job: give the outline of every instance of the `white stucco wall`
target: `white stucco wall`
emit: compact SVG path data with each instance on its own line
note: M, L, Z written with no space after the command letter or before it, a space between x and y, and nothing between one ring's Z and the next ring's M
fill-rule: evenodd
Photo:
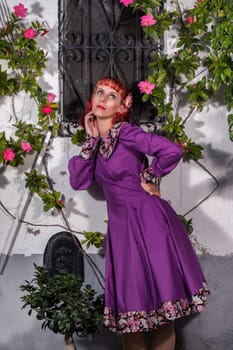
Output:
M229 142L225 109L219 102L209 106L201 113L194 116L187 124L187 129L191 137L203 146L205 158L201 162L218 180L220 185L211 197L195 210L190 213L189 218L193 218L194 230L193 237L198 240L197 251L202 252L205 248L210 254L226 256L233 253L233 218L232 214L233 204L232 199L233 143ZM105 232L106 225L103 221L107 218L105 203L102 197L95 198L95 192L75 192L70 188L67 170L68 159L78 151L77 147L72 145L69 138L58 138L52 141L49 163L49 171L55 182L55 188L65 194L66 207L64 211L73 229L78 231L87 230L95 230ZM171 201L178 213L185 213L210 192L215 184L209 175L204 170L194 163L181 165L171 174L162 181L162 196ZM45 90L59 95L57 56L58 51L57 34L58 27L57 12L57 1L53 0L49 2L42 0L38 2L31 0L25 0L24 3L30 12L36 13L48 23L49 33L43 40L43 46L48 52L49 60L45 76L40 80ZM17 169L8 168L0 170L0 194L2 202L12 214L17 215L17 210L23 203L25 190L23 185L24 171L29 171L32 158L28 157L25 166ZM62 229L58 227L35 227L23 224L20 228L13 246L11 254L42 254L49 237ZM62 218L56 213L44 213L39 199L34 196L26 212L25 220L40 225L64 225ZM9 247L9 232L13 237L15 226L14 220L1 208L0 217L2 228L0 246L1 254L6 254ZM16 111L26 119L30 119L35 106L22 95L15 100ZM12 112L11 99L5 99L1 101L1 115L0 130L5 129ZM169 51L175 49L175 40L167 41ZM19 1L9 0L8 5L11 9ZM89 252L96 252L92 248Z
M212 350L231 349L232 343L232 263L233 244L232 188L233 176L233 144L229 140L224 107L220 101L210 105L201 113L194 116L186 125L189 135L204 147L205 158L200 162L219 180L219 186L212 196L188 216L193 219L194 229L193 240L198 252L203 253L206 249L209 254L200 257L212 294L209 299L207 310L197 317L183 319L177 328L181 331L186 350L206 349L211 348ZM1 312L0 323L1 332L0 339L0 348L6 350L53 349L64 349L63 336L40 330L40 323L34 316L28 317L26 310L20 310L21 306L19 286L25 279L30 280L33 272L33 263L41 264L45 247L50 237L63 229L57 225L64 225L62 218L55 212L44 213L40 199L34 195L23 219L33 224L17 226L9 214L0 206L1 237L0 242L0 258L11 249L11 256L4 271L0 276L0 308ZM79 150L72 144L69 138L58 138L52 141L48 166L56 189L64 193L66 206L64 212L73 229L78 231L87 230L96 230L105 232L106 225L103 221L107 218L105 202L97 190L74 192L69 185L67 167L68 159ZM162 196L169 200L179 213L184 213L194 206L211 191L215 183L207 173L192 161L190 164L182 164L162 181ZM48 52L50 58L45 75L41 80L45 89L59 95L57 56L58 51L57 34L58 27L57 16L57 0L26 0L22 1L6 0L10 9L21 1L32 12L37 14L47 22L50 29L48 37L43 39L43 46ZM24 171L29 171L34 157L27 158L24 166L16 169L0 167L0 198L7 209L14 215L22 212L27 196L24 186ZM105 332L98 335L92 343L84 339L75 339L79 349L112 350L121 349L121 339L115 334ZM33 120L35 113L35 106L22 95L15 99L16 115L23 115L25 120ZM9 121L13 113L11 99L1 99L0 104L1 113L0 124L0 131L7 129L8 134L12 131ZM87 282L99 287L88 264L85 264ZM176 48L175 39L166 41L168 51L172 51ZM104 262L100 255L93 254L99 267L103 270ZM90 249L89 253L96 253L96 249Z
M230 141L228 133L227 116L228 112L223 105L223 101L221 99L211 101L208 105L201 113L197 113L190 118L186 124L186 129L187 133L194 141L203 146L203 150L204 159L200 160L201 164L206 170L194 162L182 164L180 168L179 179L179 187L169 185L168 199L176 196L177 200L175 207L183 214L190 210L211 193L216 186L216 181L207 173L209 172L218 180L218 186L215 192L199 206L186 217L193 219L194 233L193 235L196 248L199 253L208 252L214 255L219 255L223 256L232 255L233 251L233 232L232 230L233 218L231 214L233 207L232 195L233 191L232 183L233 165L233 143ZM165 42L165 51L172 56L178 50L176 45L177 43L175 32L167 34ZM185 0L178 3L182 9L192 8L196 1L192 0ZM175 3L171 0L167 0L166 7L174 9ZM188 115L189 110L184 109L181 114L184 116ZM166 179L162 186L166 186ZM171 192L170 187L173 188Z

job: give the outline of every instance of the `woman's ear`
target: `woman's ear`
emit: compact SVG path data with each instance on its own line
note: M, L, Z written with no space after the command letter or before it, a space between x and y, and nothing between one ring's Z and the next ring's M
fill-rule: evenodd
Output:
M124 104L120 104L122 105L119 107L119 112L122 113L126 113L128 111L127 106L126 108Z

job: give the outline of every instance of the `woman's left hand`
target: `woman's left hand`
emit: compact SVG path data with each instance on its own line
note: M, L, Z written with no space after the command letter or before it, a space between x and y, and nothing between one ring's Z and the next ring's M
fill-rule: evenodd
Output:
M151 195L153 195L160 196L160 192L157 187L154 183L145 183L141 182L141 185L144 190Z

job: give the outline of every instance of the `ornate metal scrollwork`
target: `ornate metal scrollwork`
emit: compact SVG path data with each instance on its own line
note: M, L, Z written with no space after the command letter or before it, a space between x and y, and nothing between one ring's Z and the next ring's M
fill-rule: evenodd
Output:
M122 80L131 88L140 80L144 79L149 73L148 63L152 60L153 52L162 50L162 40L149 40L144 37L140 26L138 13L133 13L131 8L127 8L121 5L118 0L107 1L93 0L84 1L72 0L59 0L59 7L60 11L59 22L59 43L60 73L61 107L60 113L62 117L61 128L61 135L65 136L69 136L74 130L77 123L77 116L83 111L85 102L89 96L91 90L98 79L104 76L115 76ZM135 117L138 121L137 109L135 109Z

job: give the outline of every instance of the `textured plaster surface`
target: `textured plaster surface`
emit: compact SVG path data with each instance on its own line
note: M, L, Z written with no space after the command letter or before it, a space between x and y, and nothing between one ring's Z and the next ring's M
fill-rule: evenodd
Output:
M233 252L233 218L232 214L233 206L232 198L233 194L233 156L232 152L233 143L229 141L226 117L226 111L220 98L218 102L213 100L203 112L192 117L186 124L187 131L192 139L204 147L204 158L201 162L202 166L215 176L219 184L218 188L212 195L193 211L192 209L212 191L217 184L207 171L194 162L187 164L181 164L174 172L163 179L161 187L162 196L170 201L177 213L182 214L191 211L186 217L193 220L195 248L200 253L206 252L218 256L230 256ZM68 159L79 152L78 148L72 144L69 138L58 138L51 143L49 162L49 173L54 181L55 189L62 192L65 198L66 207L64 212L74 230L80 231L87 230L106 232L105 220L107 219L105 202L99 189L93 188L88 191L77 192L72 190L69 185L69 178L67 170ZM48 240L59 228L38 226L42 225L63 225L64 223L61 217L55 212L44 213L40 200L34 196L26 212L25 219L34 225L22 225L13 244L11 253L28 255L35 254L41 254ZM49 28L49 33L41 42L42 47L48 52L49 60L46 71L41 80L41 84L46 91L55 93L59 98L58 65L58 19L57 14L58 8L56 0L46 1L25 0L24 4L29 10L28 17L32 19L42 19ZM0 194L1 200L9 212L17 217L19 210L22 210L22 199L24 195L24 171L30 171L33 161L33 157L28 157L24 165L16 169L9 168L0 168ZM29 122L34 120L36 111L35 104L23 95L19 95L13 101L9 98L1 99L1 112L0 131L5 130L9 135L13 132L10 121L14 121L13 104L17 115ZM0 218L2 229L0 245L0 253L7 254L14 225L12 218L6 211L0 210ZM174 34L166 37L166 52L171 56L176 49L176 38ZM16 0L7 1L10 10L20 2ZM181 6L192 6L193 1L188 0L181 2ZM168 1L166 6L174 6ZM89 253L95 253L94 249Z
M233 282L232 275L233 257L222 257L206 255L199 258L200 259L207 281L212 293L209 299L207 309L199 315L185 318L176 322L176 326L179 336L183 341L185 350L228 350L232 349L233 339L233 333L232 329L233 319ZM0 308L1 312L0 323L0 349L3 350L49 350L54 349L59 350L63 350L63 336L54 334L49 331L44 332L40 328L41 322L35 319L34 315L29 317L26 310L20 310L22 305L20 300L21 292L18 286L23 283L25 279L31 280L33 272L33 262L41 266L42 262L42 255L36 255L28 257L20 255L14 255L9 260L7 266L3 275L0 275ZM90 342L85 339L74 338L79 350L95 349L102 350L121 350L121 338L117 335L109 332L103 329L100 335ZM85 283L90 283L97 291L101 292L102 290L89 266L85 262ZM104 273L104 258L100 255L93 254L91 256Z
M209 252L200 258L212 293L209 299L207 310L200 315L177 322L177 330L184 342L184 350L233 350L233 281L232 277L233 255L233 218L232 214L233 206L233 175L233 144L229 141L225 110L220 101L214 101L201 113L193 117L186 125L189 136L204 147L204 158L201 162L218 180L219 186L212 196L187 216L194 222L194 244L198 253ZM25 219L33 224L21 226L12 251L13 255L8 261L3 275L0 275L0 350L40 350L63 349L63 338L48 331L44 332L40 328L40 322L33 317L28 317L26 310L20 310L21 306L19 286L24 280L32 278L33 262L41 264L43 251L50 237L63 229L55 226L39 226L43 225L65 225L57 212L44 213L40 200L34 196L26 213ZM76 231L95 230L105 232L106 209L103 197L99 189L93 188L88 191L76 192L69 187L67 168L68 159L79 151L76 146L71 145L70 139L57 138L52 144L49 162L49 170L55 182L55 188L64 192L66 204L65 214ZM180 165L174 172L162 181L162 196L170 201L178 213L184 213L193 207L211 191L216 184L204 169L194 163ZM50 58L46 73L40 81L44 89L59 95L57 57L58 53L57 36L57 0L45 1L26 0L22 2L29 8L30 16L34 13L45 19L50 29L48 39L43 40L42 46L47 50ZM0 168L0 199L11 213L17 216L24 193L24 171L29 171L34 158L28 157L24 166L14 169ZM121 338L102 329L101 335L92 342L82 339L75 339L80 350L121 350ZM36 112L35 105L28 100L26 96L21 95L14 99L14 106L18 116L23 115L26 121L32 122ZM0 131L6 130L8 136L13 132L9 122L13 118L12 99L1 99L1 114ZM4 248L13 224L13 218L2 208L0 214L1 229L0 252L3 258L6 252ZM96 288L100 289L96 279L90 269L86 266L86 280ZM89 251L103 271L104 259L95 253L95 249ZM167 52L171 53L176 50L176 44L173 38L166 41ZM7 0L10 9L21 1ZM192 5L193 1L184 1L183 3Z

